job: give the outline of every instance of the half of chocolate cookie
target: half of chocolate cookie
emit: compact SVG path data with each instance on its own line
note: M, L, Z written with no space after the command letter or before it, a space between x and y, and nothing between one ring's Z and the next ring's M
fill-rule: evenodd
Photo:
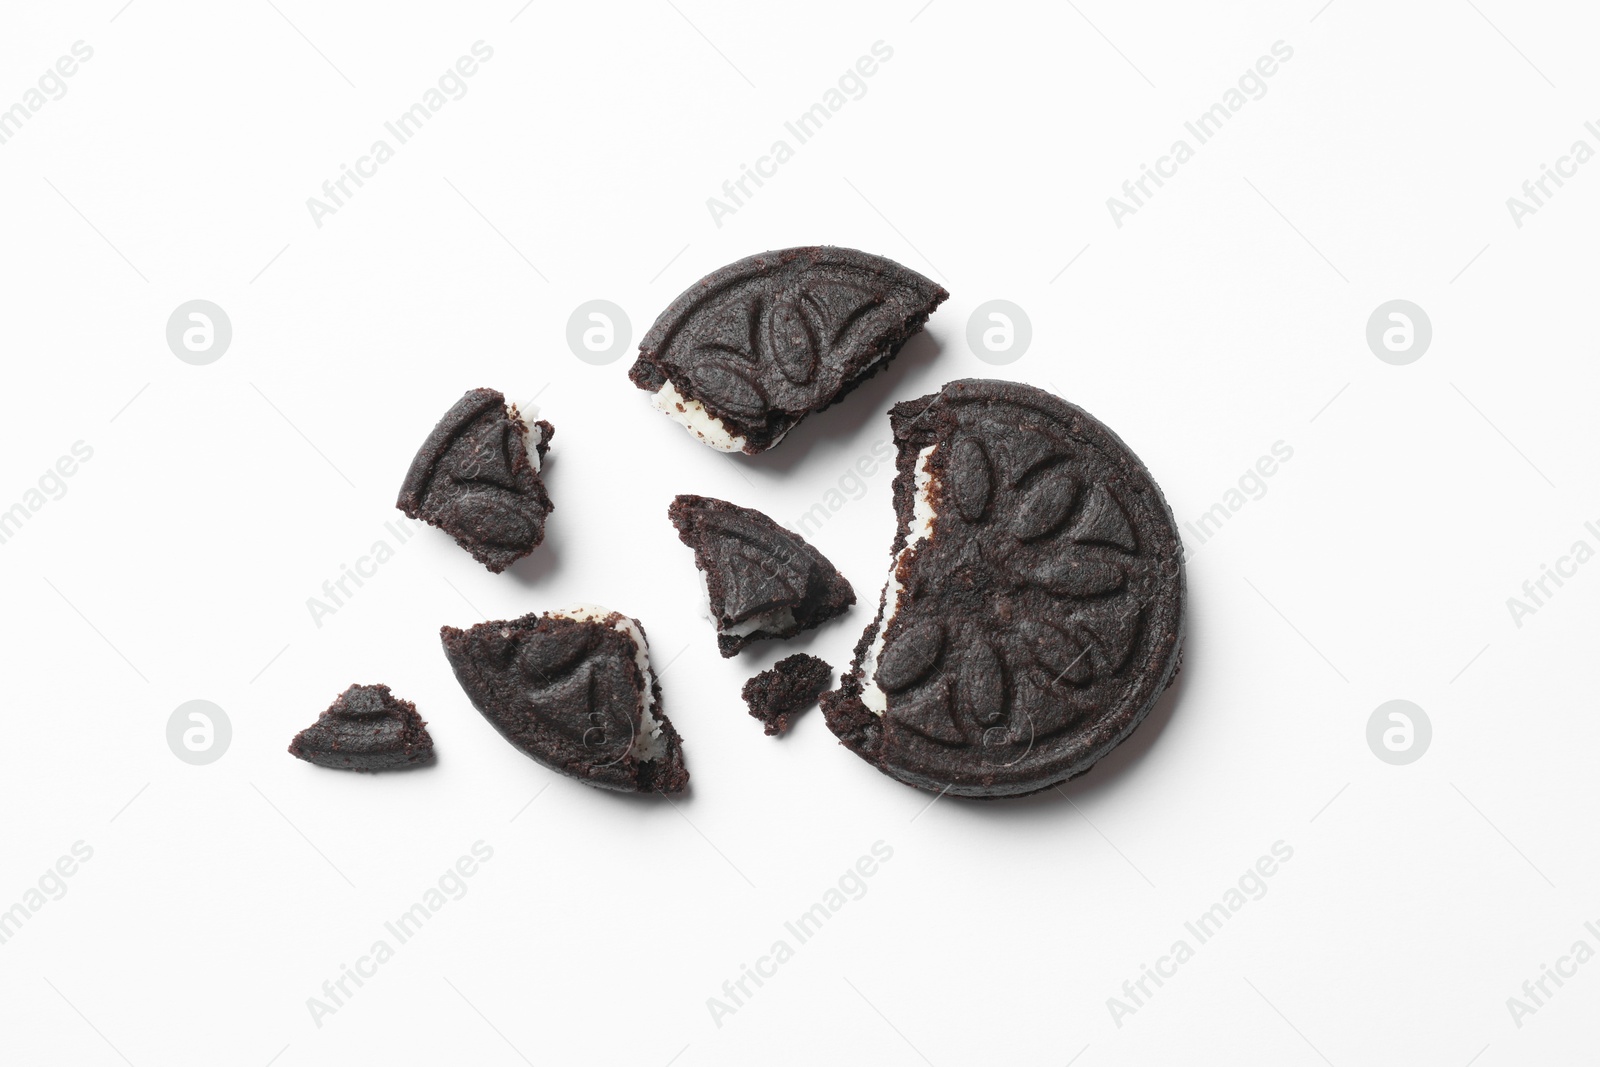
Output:
M643 339L629 378L652 396L652 403L714 449L755 454L772 447L807 415L831 405L891 359L948 295L941 285L887 258L841 247L802 247L758 254L720 268L679 296L658 318Z
M1143 464L1114 433L1083 410L1051 394L1020 383L966 380L949 383L940 393L897 404L889 413L899 453L894 498L898 519L891 570L877 617L857 644L854 667L822 702L828 724L841 742L888 775L922 788L981 798L1030 794L1081 774L1131 733L1171 681L1179 664L1184 630L1185 585L1180 539L1165 499Z
M553 507L539 473L554 430L549 421L526 422L497 390L481 388L468 391L441 419L414 458L395 505L411 518L421 519L453 536L459 545L495 574L529 553L543 541L545 521Z
M795 654L780 660L771 668L754 676L744 684L741 695L751 716L762 722L766 735L775 736L786 732L795 717L817 702L819 696L831 683L833 668L828 662L807 654Z
M491 621L463 630L447 626L441 629L442 644L457 678L473 705L511 744L545 766L595 786L620 791L679 793L688 783L680 737L661 710L661 688L650 666L643 626L620 613L591 605L504 621Z
M692 549L705 587L710 617L717 627L719 652L725 657L734 657L745 645L760 639L790 637L844 613L856 600L852 586L823 555L798 535L785 530L762 512L713 498L679 494L670 505L668 514L682 541Z
M372 772L426 764L434 758L433 743L413 703L394 697L387 685L352 685L310 726L295 736L287 750L298 758L322 767Z

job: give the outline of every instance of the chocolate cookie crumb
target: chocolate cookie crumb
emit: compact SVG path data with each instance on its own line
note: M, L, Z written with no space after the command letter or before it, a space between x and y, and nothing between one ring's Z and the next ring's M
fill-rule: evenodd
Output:
M794 718L817 702L818 697L832 680L833 667L825 661L809 654L795 654L778 661L771 669L759 673L743 684L742 695L750 715L762 722L766 735L775 736L787 732Z

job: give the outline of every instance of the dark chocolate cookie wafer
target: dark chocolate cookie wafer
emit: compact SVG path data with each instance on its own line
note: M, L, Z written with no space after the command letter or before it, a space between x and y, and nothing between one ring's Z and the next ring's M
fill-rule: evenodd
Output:
M395 505L411 518L419 518L445 531L492 572L498 573L543 542L545 520L553 508L539 472L554 429L546 420L528 424L497 390L481 388L468 391L441 419L414 458Z
M1135 729L1173 678L1179 663L1184 629L1185 588L1180 541L1168 506L1146 468L1115 434L1080 408L1043 391L1019 383L967 380L950 383L938 394L898 404L889 413L899 453L894 498L899 521L890 576L878 614L857 645L853 670L821 701L828 724L845 745L886 773L914 786L982 798L1031 794L1084 772Z
M372 772L426 764L433 759L433 742L413 703L394 697L387 685L352 685L310 726L295 736L287 750L298 758L323 767Z
M465 631L446 626L440 631L444 650L464 691L481 714L513 745L547 767L596 786L619 791L678 793L688 782L680 736L661 711L661 689L651 669L644 632L637 621L603 608L587 606L504 621L485 622Z
M718 499L681 494L672 501L668 514L682 541L694 551L696 565L704 579L710 616L718 628L718 647L723 657L734 657L745 645L760 639L790 637L840 615L856 602L852 586L823 555L798 535L785 530L765 514Z
M742 694L750 715L763 723L765 733L771 737L788 731L793 718L817 702L819 696L831 683L833 668L828 662L807 654L795 654L780 660L770 669L757 674L744 684Z
M844 247L803 247L763 253L723 267L695 283L662 313L643 339L629 378L652 395L652 403L714 449L755 454L770 448L807 415L831 405L888 362L949 294L939 285L891 260Z

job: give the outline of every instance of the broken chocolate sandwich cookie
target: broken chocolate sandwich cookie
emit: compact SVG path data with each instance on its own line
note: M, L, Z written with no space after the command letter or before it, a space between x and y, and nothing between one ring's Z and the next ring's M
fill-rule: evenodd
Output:
M657 319L643 339L629 378L664 412L705 443L722 451L756 454L774 446L808 414L828 407L889 361L949 295L941 286L892 260L851 249L827 246L794 248L755 255L718 269L683 292Z
M310 726L295 736L287 750L298 758L322 767L373 772L426 764L434 758L433 743L413 703L394 697L387 685L352 685Z
M857 644L854 666L821 702L828 725L846 747L900 782L960 796L987 798L1032 794L1085 772L1133 731L1172 680L1179 665L1184 631L1185 586L1180 541L1170 510L1146 467L1113 432L1080 408L1046 392L1018 383L963 379L937 393L898 404L889 413L899 454L893 496L898 519L890 573L877 616Z
M646 640L641 624L619 613L591 605L504 621L491 621L463 630L447 626L440 629L444 650L457 678L473 705L511 744L546 767L598 787L619 791L679 793L688 783L680 736L662 712L661 689L650 665Z
M528 422L494 389L481 388L468 391L440 420L414 458L395 505L412 519L421 519L453 536L458 544L492 572L499 573L542 543L546 518L554 508L539 473L554 430L549 421Z
M852 586L823 555L798 535L785 530L762 512L713 498L679 494L670 505L668 515L683 543L691 548L705 588L709 613L717 628L719 650L724 657L734 656L749 643L764 638L788 638L844 613L856 600Z

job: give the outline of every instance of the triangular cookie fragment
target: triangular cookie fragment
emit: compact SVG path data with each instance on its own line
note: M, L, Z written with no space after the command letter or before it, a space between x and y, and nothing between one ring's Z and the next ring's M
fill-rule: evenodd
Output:
M539 473L554 429L546 420L528 424L497 390L482 388L468 391L440 420L413 460L395 505L412 519L421 519L449 534L491 572L499 573L543 541L545 521L553 507Z
M322 767L373 772L426 764L433 759L433 743L413 703L395 697L386 685L352 685L309 727L297 734L287 750L296 757Z
M591 605L504 621L491 621L463 630L446 626L440 631L444 650L464 691L481 714L515 747L547 767L595 786L619 791L679 793L688 785L680 736L661 711L661 690L649 663L648 648L641 624L619 613Z
M717 499L681 494L671 504L668 514L682 541L694 551L696 565L704 578L710 615L718 630L718 648L724 657L732 657L753 640L790 637L844 613L856 601L852 586L823 555L798 535L785 530L762 512Z

